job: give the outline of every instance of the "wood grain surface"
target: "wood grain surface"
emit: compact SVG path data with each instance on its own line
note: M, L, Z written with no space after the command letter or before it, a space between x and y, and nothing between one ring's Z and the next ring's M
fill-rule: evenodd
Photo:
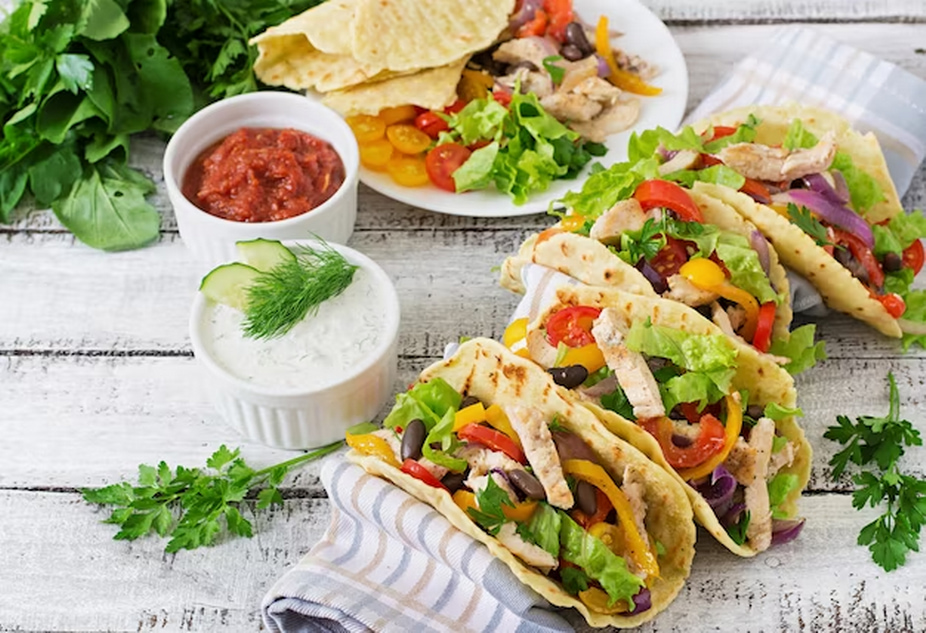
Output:
M163 215L161 239L148 249L108 255L77 244L48 211L22 208L11 225L0 226L0 594L0 631L261 631L259 604L268 587L306 552L326 529L330 508L313 463L284 484L285 507L253 514L255 538L226 540L211 548L168 555L158 539L129 543L110 540L115 529L99 522L106 514L80 500L79 489L133 477L139 462L199 465L222 443L239 447L252 465L267 466L292 454L245 442L223 423L203 399L187 333L189 309L202 272L184 248L162 186L152 200ZM903 413L922 428L926 420L926 351L902 355L897 344L845 317L821 319L818 331L827 342L829 359L797 378L805 430L814 448L813 475L801 508L808 521L800 540L750 561L734 558L701 532L692 575L680 597L644 631L926 631L926 558L915 553L903 569L886 575L855 542L858 531L875 514L852 510L848 478L833 482L827 464L836 447L821 436L838 414L882 414L887 410L886 373L893 370L898 380ZM499 337L518 299L497 286L494 268L528 235L552 222L545 214L504 219L459 218L413 209L361 187L359 217L351 245L377 260L395 282L403 305L398 390L461 335ZM808 23L826 34L870 52L926 78L926 3L916 0L886 2L837 0L649 0L646 4L668 23L686 57L690 75L689 109L699 102L737 59L786 23ZM132 162L159 182L163 140L147 137L132 140ZM907 208L926 206L926 166L921 168L904 200ZM926 448L911 449L901 465L913 474L926 475Z

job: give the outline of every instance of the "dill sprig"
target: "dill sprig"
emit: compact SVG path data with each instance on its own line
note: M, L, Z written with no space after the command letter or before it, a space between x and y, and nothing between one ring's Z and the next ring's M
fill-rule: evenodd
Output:
M326 243L322 242L318 248L301 245L292 249L295 257L279 264L269 271L262 272L248 289L248 299L243 326L244 335L251 338L260 339L272 338L286 334L292 327L309 315L314 316L323 302L340 294L349 286L359 266L349 263L344 256Z

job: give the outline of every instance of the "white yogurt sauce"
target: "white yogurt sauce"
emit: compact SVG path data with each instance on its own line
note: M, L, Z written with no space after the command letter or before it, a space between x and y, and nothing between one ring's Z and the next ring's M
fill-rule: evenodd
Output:
M309 315L283 336L261 340L244 337L242 331L243 313L225 305L211 304L206 307L202 327L202 337L212 358L232 375L256 385L285 389L320 388L336 383L350 375L369 355L383 338L387 322L382 310L387 300L370 271L362 267L355 271L352 283L339 295L322 303L314 316Z

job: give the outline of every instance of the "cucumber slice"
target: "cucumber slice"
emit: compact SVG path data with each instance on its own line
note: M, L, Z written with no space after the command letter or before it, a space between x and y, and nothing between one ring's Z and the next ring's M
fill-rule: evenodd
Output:
M240 257L246 264L262 272L267 272L283 262L295 260L295 255L279 241L259 238L254 240L236 242L237 249Z
M241 311L245 310L248 300L248 289L261 272L254 267L239 263L232 263L219 266L211 271L203 278L199 289L208 299Z

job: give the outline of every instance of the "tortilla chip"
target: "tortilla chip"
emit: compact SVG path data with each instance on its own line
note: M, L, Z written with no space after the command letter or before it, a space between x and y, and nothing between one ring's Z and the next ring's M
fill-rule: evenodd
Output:
M445 66L421 71L413 74L400 76L329 93L323 98L323 103L345 116L360 114L377 114L384 108L410 104L433 110L440 110L449 105L456 99L456 87L467 59L463 58Z
M306 39L300 36L289 36L276 41L276 46L272 53L266 47L262 50L254 66L255 75L264 83L275 86L284 86L293 90L315 89L321 92L344 89L366 82L374 78L382 78L385 72L381 67L361 64L351 57L342 55L333 55L310 49Z
M827 306L865 322L887 336L898 338L902 336L901 328L880 302L871 297L866 287L803 231L789 220L768 207L757 203L747 195L722 186L699 182L695 184L695 190L724 201L757 226L762 233L768 237L784 264L805 278L817 288Z
M557 290L558 302L548 307L528 328L528 336L542 327L549 315L565 307L579 305L617 308L633 322L649 320L654 324L696 334L722 334L721 330L710 321L686 306L667 299L638 296L610 288L587 288L567 286ZM609 430L632 444L679 481L687 492L697 520L722 544L735 554L746 557L754 556L757 552L750 547L736 544L730 537L709 505L699 493L687 484L667 462L656 439L636 424L612 412L586 402L584 406L595 412ZM769 358L743 342L729 337L737 352L737 370L732 382L733 390L747 390L753 403L763 405L774 402L785 407L796 407L797 396L792 377ZM798 500L810 477L812 450L802 430L793 417L789 416L776 423L776 429L796 445L794 463L778 471L798 476L798 485L780 506L790 516L796 515Z
M625 465L632 464L643 473L646 484L645 498L647 509L645 524L650 537L663 545L665 551L657 556L661 574L651 587L652 608L639 614L622 614L608 615L592 612L580 600L564 591L555 581L527 566L494 538L479 528L445 491L436 489L390 466L378 458L349 451L348 457L369 472L388 479L420 500L434 507L455 527L487 546L492 554L506 564L519 579L554 605L576 608L592 626L634 627L652 619L670 603L680 591L690 571L696 535L691 509L682 486L630 444L607 430L593 412L564 395L546 373L533 363L511 353L497 342L486 339L473 339L463 344L453 356L426 369L418 379L423 382L441 377L457 390L474 396L487 403L527 405L538 409L551 419L556 415L558 423L581 436L602 460L602 466L620 483Z
M359 0L355 6L354 20L350 23L353 55L359 61L367 63L379 63L391 70L402 71L446 65L472 53L489 47L508 24L508 17L514 7L514 0L471 0L463 4L453 0L434 0L427 2L416 0Z

